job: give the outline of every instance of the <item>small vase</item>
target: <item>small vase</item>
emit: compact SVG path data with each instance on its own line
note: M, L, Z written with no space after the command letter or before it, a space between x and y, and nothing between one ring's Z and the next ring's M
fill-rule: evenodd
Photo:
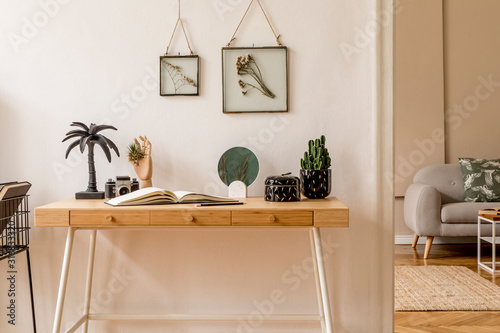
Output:
M304 196L311 199L321 199L326 197L330 194L331 190L331 169L313 170L307 170L301 169L300 171L301 191Z

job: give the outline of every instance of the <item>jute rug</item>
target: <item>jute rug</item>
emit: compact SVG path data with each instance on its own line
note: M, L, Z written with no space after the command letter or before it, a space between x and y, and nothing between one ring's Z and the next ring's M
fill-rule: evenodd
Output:
M500 287L485 279L466 267L460 266L395 266L395 311L500 311Z

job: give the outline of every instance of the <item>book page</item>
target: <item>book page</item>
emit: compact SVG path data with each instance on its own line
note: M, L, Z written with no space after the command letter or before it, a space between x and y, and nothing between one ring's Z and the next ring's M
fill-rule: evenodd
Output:
M173 194L178 198L176 199L180 202L185 196L193 194L197 194L195 192L187 191L174 191Z
M225 197L211 195L192 192L186 191L177 191L173 192L177 197L179 202L186 203L190 203L213 202L229 202L238 201L236 200Z
M129 204L138 203L143 203L148 201L147 198L151 197L155 197L156 201L158 196L164 197L165 201L177 202L177 198L174 193L159 188L153 187L149 187L132 192L125 195L121 196L111 199L106 202L111 205L119 205L125 203Z
M164 204L175 203L194 203L217 202L231 202L238 201L229 198L209 195L186 191L177 191L173 192L154 187L141 189L122 196L117 197L109 200L105 203L115 206L128 205Z

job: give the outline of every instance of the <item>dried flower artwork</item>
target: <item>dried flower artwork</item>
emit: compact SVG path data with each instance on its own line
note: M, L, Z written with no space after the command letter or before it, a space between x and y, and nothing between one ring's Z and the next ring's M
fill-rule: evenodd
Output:
M186 85L197 87L197 84L190 78L183 74L181 68L168 62L164 59L162 61L162 65L166 70L166 71L169 75L174 85L175 92L177 95L178 90L182 87Z
M259 167L257 158L253 152L247 148L243 147L234 147L227 150L221 157L218 164L218 170L219 176L223 183L229 186L229 185L235 181L240 181L244 183L248 186L254 182L258 174Z
M195 55L190 55L186 56L160 56L160 96L197 96L199 92L199 57Z
M240 56L237 58L236 65L237 75L242 76L247 75L254 79L254 80L258 86L251 83L241 80L237 81L241 89L242 94L245 95L252 89L256 89L266 96L273 99L276 97L269 89L264 82L262 74L260 69L257 63L252 55L248 54L245 56Z
M288 75L287 47L279 47L253 47L249 48L229 47L222 48L222 83L223 87L222 96L222 109L224 113L261 112L288 112Z

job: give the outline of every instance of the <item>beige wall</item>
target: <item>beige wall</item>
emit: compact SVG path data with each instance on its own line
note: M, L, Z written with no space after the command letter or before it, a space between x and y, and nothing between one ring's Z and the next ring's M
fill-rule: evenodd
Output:
M416 171L426 165L444 163L444 140L435 138L444 136L443 54L442 17L442 1L430 0L403 0L403 10L395 16L395 84L394 88L395 118L395 186L396 196L403 196Z
M395 52L395 118L396 196L403 195L415 172L425 165L440 163L458 163L457 157L476 157L499 158L498 143L500 139L500 132L495 129L500 117L500 64L498 56L500 52L500 24L497 16L500 11L500 1L490 0L440 0L407 0L408 10L396 15ZM412 232L405 226L403 216L403 198L397 198L396 203L396 236L408 235ZM419 160L411 160L410 156L426 158ZM444 130L445 140L439 135Z
M500 117L500 24L499 16L500 10L500 1L494 0L447 0L445 4L444 18L445 42L445 88L445 104L447 117L446 128L447 137L446 146L446 163L458 163L457 157L500 158L500 132L498 128Z

